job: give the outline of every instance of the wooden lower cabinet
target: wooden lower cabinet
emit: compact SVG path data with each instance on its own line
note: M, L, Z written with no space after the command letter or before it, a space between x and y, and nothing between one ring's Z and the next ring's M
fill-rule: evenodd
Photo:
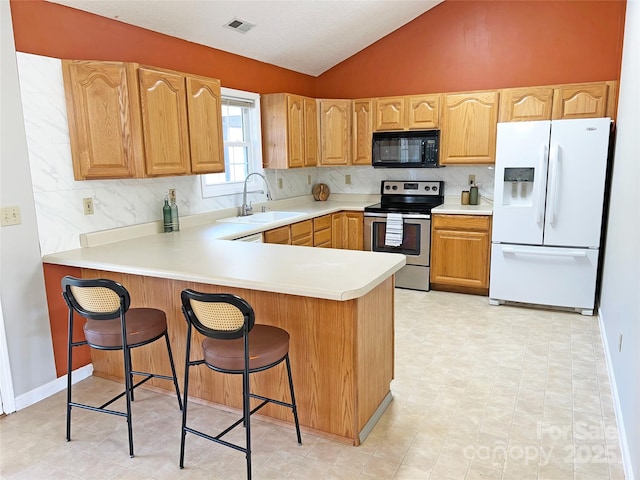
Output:
M433 215L432 222L431 256L430 279L432 289L488 295L491 239L491 216L463 215Z
M363 250L364 221L362 212L350 211L346 211L332 214L332 242L333 248L347 249L352 250Z
M324 215L324 216L313 218L313 247L332 248L332 215Z
M291 237L291 245L308 246L314 246L314 241L313 220L305 220L307 221L298 222L290 225Z
M263 235L263 239L264 243L270 243L290 245L291 243L291 230L289 225L284 226L273 229L265 231Z

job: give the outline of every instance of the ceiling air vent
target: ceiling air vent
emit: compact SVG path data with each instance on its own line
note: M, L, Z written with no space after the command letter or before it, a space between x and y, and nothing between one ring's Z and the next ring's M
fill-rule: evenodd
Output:
M223 26L230 29L244 34L250 30L255 27L255 25L240 19L235 18Z

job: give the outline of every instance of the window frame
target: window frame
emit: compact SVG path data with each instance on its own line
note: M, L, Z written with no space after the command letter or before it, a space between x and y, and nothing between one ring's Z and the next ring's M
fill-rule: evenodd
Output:
M253 102L253 113L247 116L249 120L248 124L249 136L248 142L250 145L248 162L248 172L251 173L255 172L264 174L262 163L262 144L260 108L260 94L253 92L239 90L223 87L221 87L221 98L231 98ZM239 194L243 193L244 181L212 184L207 184L207 174L200 175L202 192L202 197L207 198ZM265 190L261 180L258 176L252 176L247 183L247 192L255 192Z

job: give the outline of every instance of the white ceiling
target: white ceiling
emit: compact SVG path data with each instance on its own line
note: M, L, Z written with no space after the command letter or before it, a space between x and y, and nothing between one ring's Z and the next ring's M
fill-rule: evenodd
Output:
M317 76L417 17L444 0L49 0L57 3L190 41L310 75ZM235 18L254 24L255 28L244 34L229 29L222 26Z

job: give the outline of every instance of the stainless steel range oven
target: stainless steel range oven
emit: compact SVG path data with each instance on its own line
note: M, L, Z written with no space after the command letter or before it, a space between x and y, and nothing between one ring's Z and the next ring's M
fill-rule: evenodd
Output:
M430 287L429 280L431 218L431 209L443 203L444 199L444 181L396 181L384 180L381 185L381 203L366 207L364 213L364 249L371 251L401 253L406 256L406 264L396 275L396 287L427 291Z

